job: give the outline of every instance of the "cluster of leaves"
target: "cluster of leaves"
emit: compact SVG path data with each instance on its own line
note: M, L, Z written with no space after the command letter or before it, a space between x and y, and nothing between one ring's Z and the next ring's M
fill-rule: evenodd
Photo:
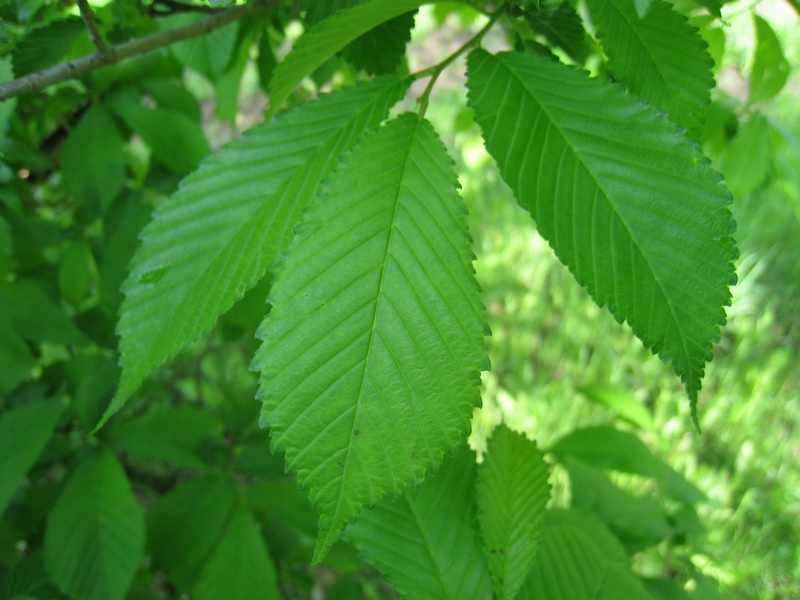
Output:
M703 495L648 451L636 435L611 427L575 430L547 450L571 476L570 510L548 509L547 466L534 443L502 426L493 434L480 467L465 445L473 410L480 405L480 370L490 368L483 339L488 333L453 161L424 113L441 72L467 51L468 105L500 172L558 256L593 298L668 363L684 383L693 406L735 282L730 196L696 145L710 138L706 115L714 79L707 44L681 13L665 1L588 0L582 12L570 1L471 3L473 8L438 6L438 15L480 13L486 26L442 62L410 75L404 54L421 0L343 0L329 3L255 3L236 21L183 41L1 104L0 209L0 391L5 395L0 423L0 568L5 575L0 597L158 598L174 587L197 598L274 597L319 585L307 574L310 561L362 576L340 578L332 597L378 596L385 585L355 557L352 547L398 591L410 597L688 597L677 580L642 581L631 572L628 555L666 540L680 545L697 528L695 507ZM217 9L171 1L115 0L94 11L81 2L83 20L46 2L2 3L2 72L19 78L96 51L132 38L190 29ZM186 85L188 72L212 88L217 116L233 121L242 78L251 62L270 101L269 119L212 155L201 126L204 108ZM627 492L604 471L628 473L657 483L666 504ZM759 101L777 93L786 77L765 42ZM685 2L706 35L715 28L720 2ZM416 113L394 114L415 80L431 77ZM504 25L514 51L492 54L480 48L482 37ZM307 30L278 64L288 23L301 19ZM254 387L246 366L253 355L264 431L254 428ZM310 92L331 81L338 90L309 101ZM685 578L703 579L687 560ZM153 372L200 339L168 368ZM621 409L636 424L636 409Z

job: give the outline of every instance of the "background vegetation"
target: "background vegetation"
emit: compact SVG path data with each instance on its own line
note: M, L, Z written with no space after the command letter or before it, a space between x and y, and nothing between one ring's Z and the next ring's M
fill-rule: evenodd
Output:
M684 390L671 371L591 301L553 254L501 180L464 105L463 62L445 74L426 112L455 155L491 327L492 371L483 375L483 408L475 417L472 446L482 450L489 432L502 419L547 449L575 428L610 424L639 436L651 450L702 491L683 513L651 479L617 470L609 475L621 488L662 506L673 532L656 544L638 543L652 533L624 527L609 514L606 521L629 534L625 544L654 598L682 597L655 578L671 579L694 598L800 598L800 341L800 80L793 71L778 95L754 98L757 57L776 48L755 37L753 13L763 16L775 32L787 65L800 64L797 11L791 2L725 2L721 18L705 29L718 80L702 144L735 193L739 281L714 361L708 366L699 407L701 434L693 429ZM63 84L50 96L29 96L0 104L0 273L4 278L0 292L0 387L3 415L32 403L36 412L2 420L0 449L39 435L43 448L19 489L0 489L5 508L0 526L0 598L56 598L63 575L44 568L44 554L60 541L48 538L46 524L74 469L95 447L91 432L119 380L114 324L121 297L119 290L139 232L151 213L204 156L262 119L266 104L260 86L288 45L301 31L288 9L271 27L274 37L250 35L247 28L213 36L212 48L183 46L170 56L146 57L96 73L92 90L104 95L105 109L86 117L85 90L76 81ZM137 503L145 508L149 564L138 565L129 598L173 597L190 588L195 598L214 597L231 555L223 553L197 582L197 559L186 549L169 546L175 530L218 519L229 524L220 546L246 547L255 558L250 568L265 571L258 552L270 552L278 571L252 584L266 586L278 579L285 597L388 598L395 593L342 542L320 567L309 567L317 519L277 458L270 456L268 435L256 427L255 377L248 369L268 282L257 287L223 317L213 331L148 380L122 416L99 434L117 453L119 464L98 450L92 467L132 481ZM0 61L0 82L22 65L31 71L55 60L35 38L20 42L29 25L18 19L64 9L45 2L5 2L0 51L16 52ZM418 16L408 60L457 46L482 23L473 10L425 9ZM129 97L115 92L125 81L134 83L172 123L170 140L136 119ZM304 84L306 96L351 82L356 74L337 58ZM99 16L122 32L147 26L125 2L95 5ZM79 21L59 32L64 55L77 57L93 49ZM553 460L554 505L575 505L576 497L563 462ZM84 175L94 152L113 165L99 180ZM90 143L110 122L125 134L100 146ZM214 64L220 48L245 48L229 62ZM185 510L199 497L213 499L216 505ZM144 544L144 532L133 527L132 542ZM501 48L507 41L499 35L484 42ZM83 205L70 200L77 193L93 198ZM247 537L259 524L264 537ZM175 25L190 17L174 14Z

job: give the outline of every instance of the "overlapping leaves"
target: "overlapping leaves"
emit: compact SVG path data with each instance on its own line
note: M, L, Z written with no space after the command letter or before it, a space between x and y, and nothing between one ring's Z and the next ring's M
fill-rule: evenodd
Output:
M471 264L472 256L456 179L444 148L428 123L406 114L392 121L358 147L329 181L327 193L307 211L272 293L273 308L258 331L264 342L252 365L262 373L259 397L264 403L262 422L271 427L274 448L286 451L287 461L321 513L317 560L325 553L346 524L357 516L365 504L374 504L386 493L397 494L408 484L417 481L466 435L473 409L479 402L479 370L488 367L482 338L487 329Z
M695 29L664 0L652 0L642 14L631 0L588 0L588 5L601 42L609 58L609 70L632 91L644 97L652 104L668 113L675 122L697 136L704 120L704 111L710 100L710 89L713 83L711 72L712 60L705 51L706 45Z
M291 238L291 230L324 175L332 168L337 158L366 130L377 125L406 90L407 83L396 78L382 78L312 102L249 132L212 157L184 181L179 191L157 210L152 221L142 233L143 244L132 261L118 327L123 374L117 394L105 419L122 405L148 373L173 356L196 337L209 330L216 318L261 279Z
M619 321L626 320L645 345L670 363L685 384L694 408L706 361L711 359L711 345L725 319L724 306L730 302L729 286L735 281L732 217L726 206L731 199L714 172L675 126L655 110L623 92L619 87L590 78L553 60L534 55L506 53L494 56L477 49L468 58L469 103L474 109L488 149L522 205L530 211L540 230L562 260L601 306L605 304Z

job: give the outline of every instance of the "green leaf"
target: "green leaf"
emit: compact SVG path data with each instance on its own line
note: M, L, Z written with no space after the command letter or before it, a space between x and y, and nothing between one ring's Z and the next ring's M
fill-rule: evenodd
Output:
M580 63L584 62L589 52L588 38L581 19L576 10L568 1L564 0L560 2L548 2L547 6L542 5L542 9L525 13L525 17L533 31L545 37L549 44L560 48L576 61Z
M87 343L85 336L34 280L18 280L13 283L0 283L0 305L14 328L21 337L32 341L65 344L82 345Z
M179 191L157 210L152 221L141 234L143 244L132 261L118 327L123 374L119 389L101 424L124 404L146 375L211 327L217 317L228 309L264 276L291 238L291 230L325 174L332 168L338 158L364 131L378 124L405 92L409 82L391 78L382 78L311 102L254 129L205 161L200 169L185 180Z
M165 407L149 411L145 415L127 421L122 425L113 429L109 440L113 445L136 456L170 462L174 464L202 470L208 468L209 457L203 455L203 451L210 452L216 446L222 446L222 424L217 417L205 410L188 406L181 407Z
M58 278L59 287L63 299L75 306L79 306L89 293L92 282L96 280L97 270L91 249L86 241L81 240L73 243L68 247L63 256L59 267Z
M81 19L76 17L72 17L54 22L33 29L26 35L14 49L12 54L15 77L21 77L51 66L63 58L73 45L80 35L86 31L85 27Z
M635 0L635 6L636 12L639 18L644 19L648 12L652 2L652 0Z
M166 570L172 580L185 592L190 592L201 575L203 565L217 546L236 503L238 491L234 482L226 476L209 476L179 484L159 499L148 516L147 536L149 549L155 565Z
M4 366L0 370L0 394L5 394L13 390L27 379L31 374L32 369L36 366L37 362L25 340L19 335L12 325L10 320L4 315L0 313L0 364Z
M780 42L769 23L754 12L753 16L757 42L753 64L750 71L750 87L749 102L753 103L768 100L776 96L785 86L791 68L784 55Z
M170 170L177 174L184 175L196 169L203 158L209 154L210 148L200 125L183 113L160 107L148 108L138 101L129 96L120 94L111 100L109 104L119 118L134 132L139 135L152 150L154 156Z
M261 373L262 426L270 425L274 448L286 452L288 468L297 471L300 484L308 489L313 504L321 510L320 536L315 557L319 560L361 508L420 480L467 434L473 408L479 404L480 369L488 367L483 340L487 327L471 262L470 242L450 158L430 125L408 113L396 119L358 147L328 181L328 191L306 213L284 267L273 285L272 309L257 333L264 342L252 363Z
M726 176L726 183L736 197L741 198L753 191L766 179L769 170L770 148L770 128L767 119L759 114L753 114L737 133L733 140L728 142L722 158L722 169Z
M199 600L249 600L257 598L267 600L280 600L281 595L277 586L275 569L265 546L258 524L247 509L240 507L233 512L225 531L199 575L193 597Z
M696 402L706 361L712 358L712 340L717 340L731 296L728 286L735 282L733 232L735 225L727 207L731 197L719 183L719 177L673 124L652 108L623 93L619 87L598 81L552 60L535 55L506 53L494 56L477 49L468 58L469 105L473 107L489 151L499 165L502 176L537 222L538 230L599 305L607 305L618 321L627 321L646 347L671 364L686 386L696 420Z
M537 550L550 490L548 483L548 468L535 443L509 429L502 424L492 433L483 463L479 467L477 485L479 520L484 541L484 550L494 582L495 596L500 600L514 598L525 580L531 567Z
M588 6L600 40L609 58L609 71L633 92L644 97L652 104L668 113L674 122L687 130L695 138L699 137L699 130L703 123L705 108L710 102L710 89L713 84L712 70L713 62L706 51L706 44L695 29L664 0L651 0L645 17L641 18L631 0L588 0Z
M358 69L363 70L370 74L390 74L396 72L405 56L406 44L410 41L411 33L415 23L415 12L409 12L401 15L385 22L356 39L342 49L342 56Z
M49 440L62 412L60 400L36 400L6 411L0 414L0 517L26 473L31 468Z
M367 561L383 573L387 581L405 597L413 599L488 599L492 597L492 584L475 524L477 511L474 496L476 476L475 456L465 443L453 457L447 458L437 473L427 478L417 489L403 491L396 500L386 499L372 509L365 509L356 522L346 529L346 538L355 545Z
M126 141L105 108L99 105L94 105L86 113L64 143L61 153L61 163L64 185L80 204L106 209L123 187L125 180L125 153L123 149Z
M414 13L411 12L386 21L356 39L341 50L340 54L354 66L371 74L394 74L405 55L406 44L410 40L411 30L414 26ZM314 0L301 1L301 9L306 10L306 23L310 26L315 25L339 11L363 4L368 0L332 0L328 2L318 2Z
M554 600L652 600L630 569L624 550L602 524L588 515L576 511L550 510L547 515L541 542L541 549L537 555L531 576L527 579L521 597Z
M111 451L104 447L98 447L85 454L70 476L48 518L44 542L46 567L52 579L64 593L82 600L115 600L123 598L132 582L143 554L145 538L143 511L133 495L124 469Z
M201 36L196 37L174 44L170 48L173 55L183 64L206 76L212 81L216 81L229 64L236 42L239 24L235 22L230 25L211 31ZM194 14L180 14L167 17L160 20L163 30L172 29L188 25L205 17Z
M350 42L381 24L418 8L425 0L373 0L350 9L340 11L314 27L298 40L290 53L274 72L271 83L270 106L270 115L275 113L299 83Z
M575 387L579 392L592 402L603 405L613 410L622 419L643 430L651 430L653 426L653 418L649 410L628 390L610 384L594 383L594 384Z
M605 474L580 460L567 455L561 462L569 471L572 506L592 513L613 529L631 552L636 552L657 544L672 534L673 529L668 522L666 514L660 504L651 498L632 494L613 484Z

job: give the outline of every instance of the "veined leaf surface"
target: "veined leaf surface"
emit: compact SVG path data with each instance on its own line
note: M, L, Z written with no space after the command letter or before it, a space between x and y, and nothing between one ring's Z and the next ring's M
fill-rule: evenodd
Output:
M397 499L386 498L374 508L363 510L357 521L347 528L345 535L372 565L379 569L396 589L409 599L460 599L487 600L492 597L492 585L476 526L476 504L475 500L476 464L474 454L465 443L452 457L447 458L437 473L430 476L416 489L403 492Z
M123 287L126 297L122 305L118 329L123 370L118 391L99 426L119 409L147 375L212 326L215 320L261 278L291 239L291 230L325 174L364 131L379 124L405 92L408 82L389 77L323 97L250 131L201 164L200 169L185 179L180 190L155 212L154 219L142 233L143 243L132 261L130 275Z
M501 424L493 433L488 442L487 453L478 471L477 487L480 524L488 563L494 582L495 596L501 600L514 598L525 580L532 565L538 545L550 489L548 482L548 467L535 443Z
M415 10L425 3L425 0L374 0L352 8L339 11L312 28L298 40L285 60L275 70L270 87L270 113L274 114L302 80L328 59L351 42L386 21Z
M308 209L271 296L273 307L257 333L264 343L254 358L253 368L261 371L262 424L270 426L274 448L286 451L287 463L321 512L321 530L315 557L318 561L361 508L420 480L468 431L473 408L479 404L479 370L488 367L483 337L488 331L471 262L470 242L450 160L431 126L410 113L394 120L358 147L332 176L326 193Z
M547 513L540 549L535 560L534 567L523 588L521 597L554 600L646 600L650 598L630 568L629 560L623 548L610 532L591 515L572 510L552 510Z
M609 70L632 91L644 97L652 104L668 113L672 120L692 133L692 137L699 137L699 130L704 121L705 108L710 103L710 89L713 84L711 69L714 63L706 51L707 45L693 27L664 0L652 0L642 13L639 6L628 0L588 0L588 6L600 40L609 58Z
M711 169L677 127L657 111L626 94L616 85L603 83L555 61L540 56L505 53L494 56L477 49L468 58L469 103L473 107L489 151L499 165L502 176L537 223L539 231L600 306L607 305L618 321L627 321L646 347L670 363L685 384L694 412L705 364L712 356L712 341L718 338L735 275L732 262L736 254L731 235L735 226L728 208L730 194L719 184L720 176Z

